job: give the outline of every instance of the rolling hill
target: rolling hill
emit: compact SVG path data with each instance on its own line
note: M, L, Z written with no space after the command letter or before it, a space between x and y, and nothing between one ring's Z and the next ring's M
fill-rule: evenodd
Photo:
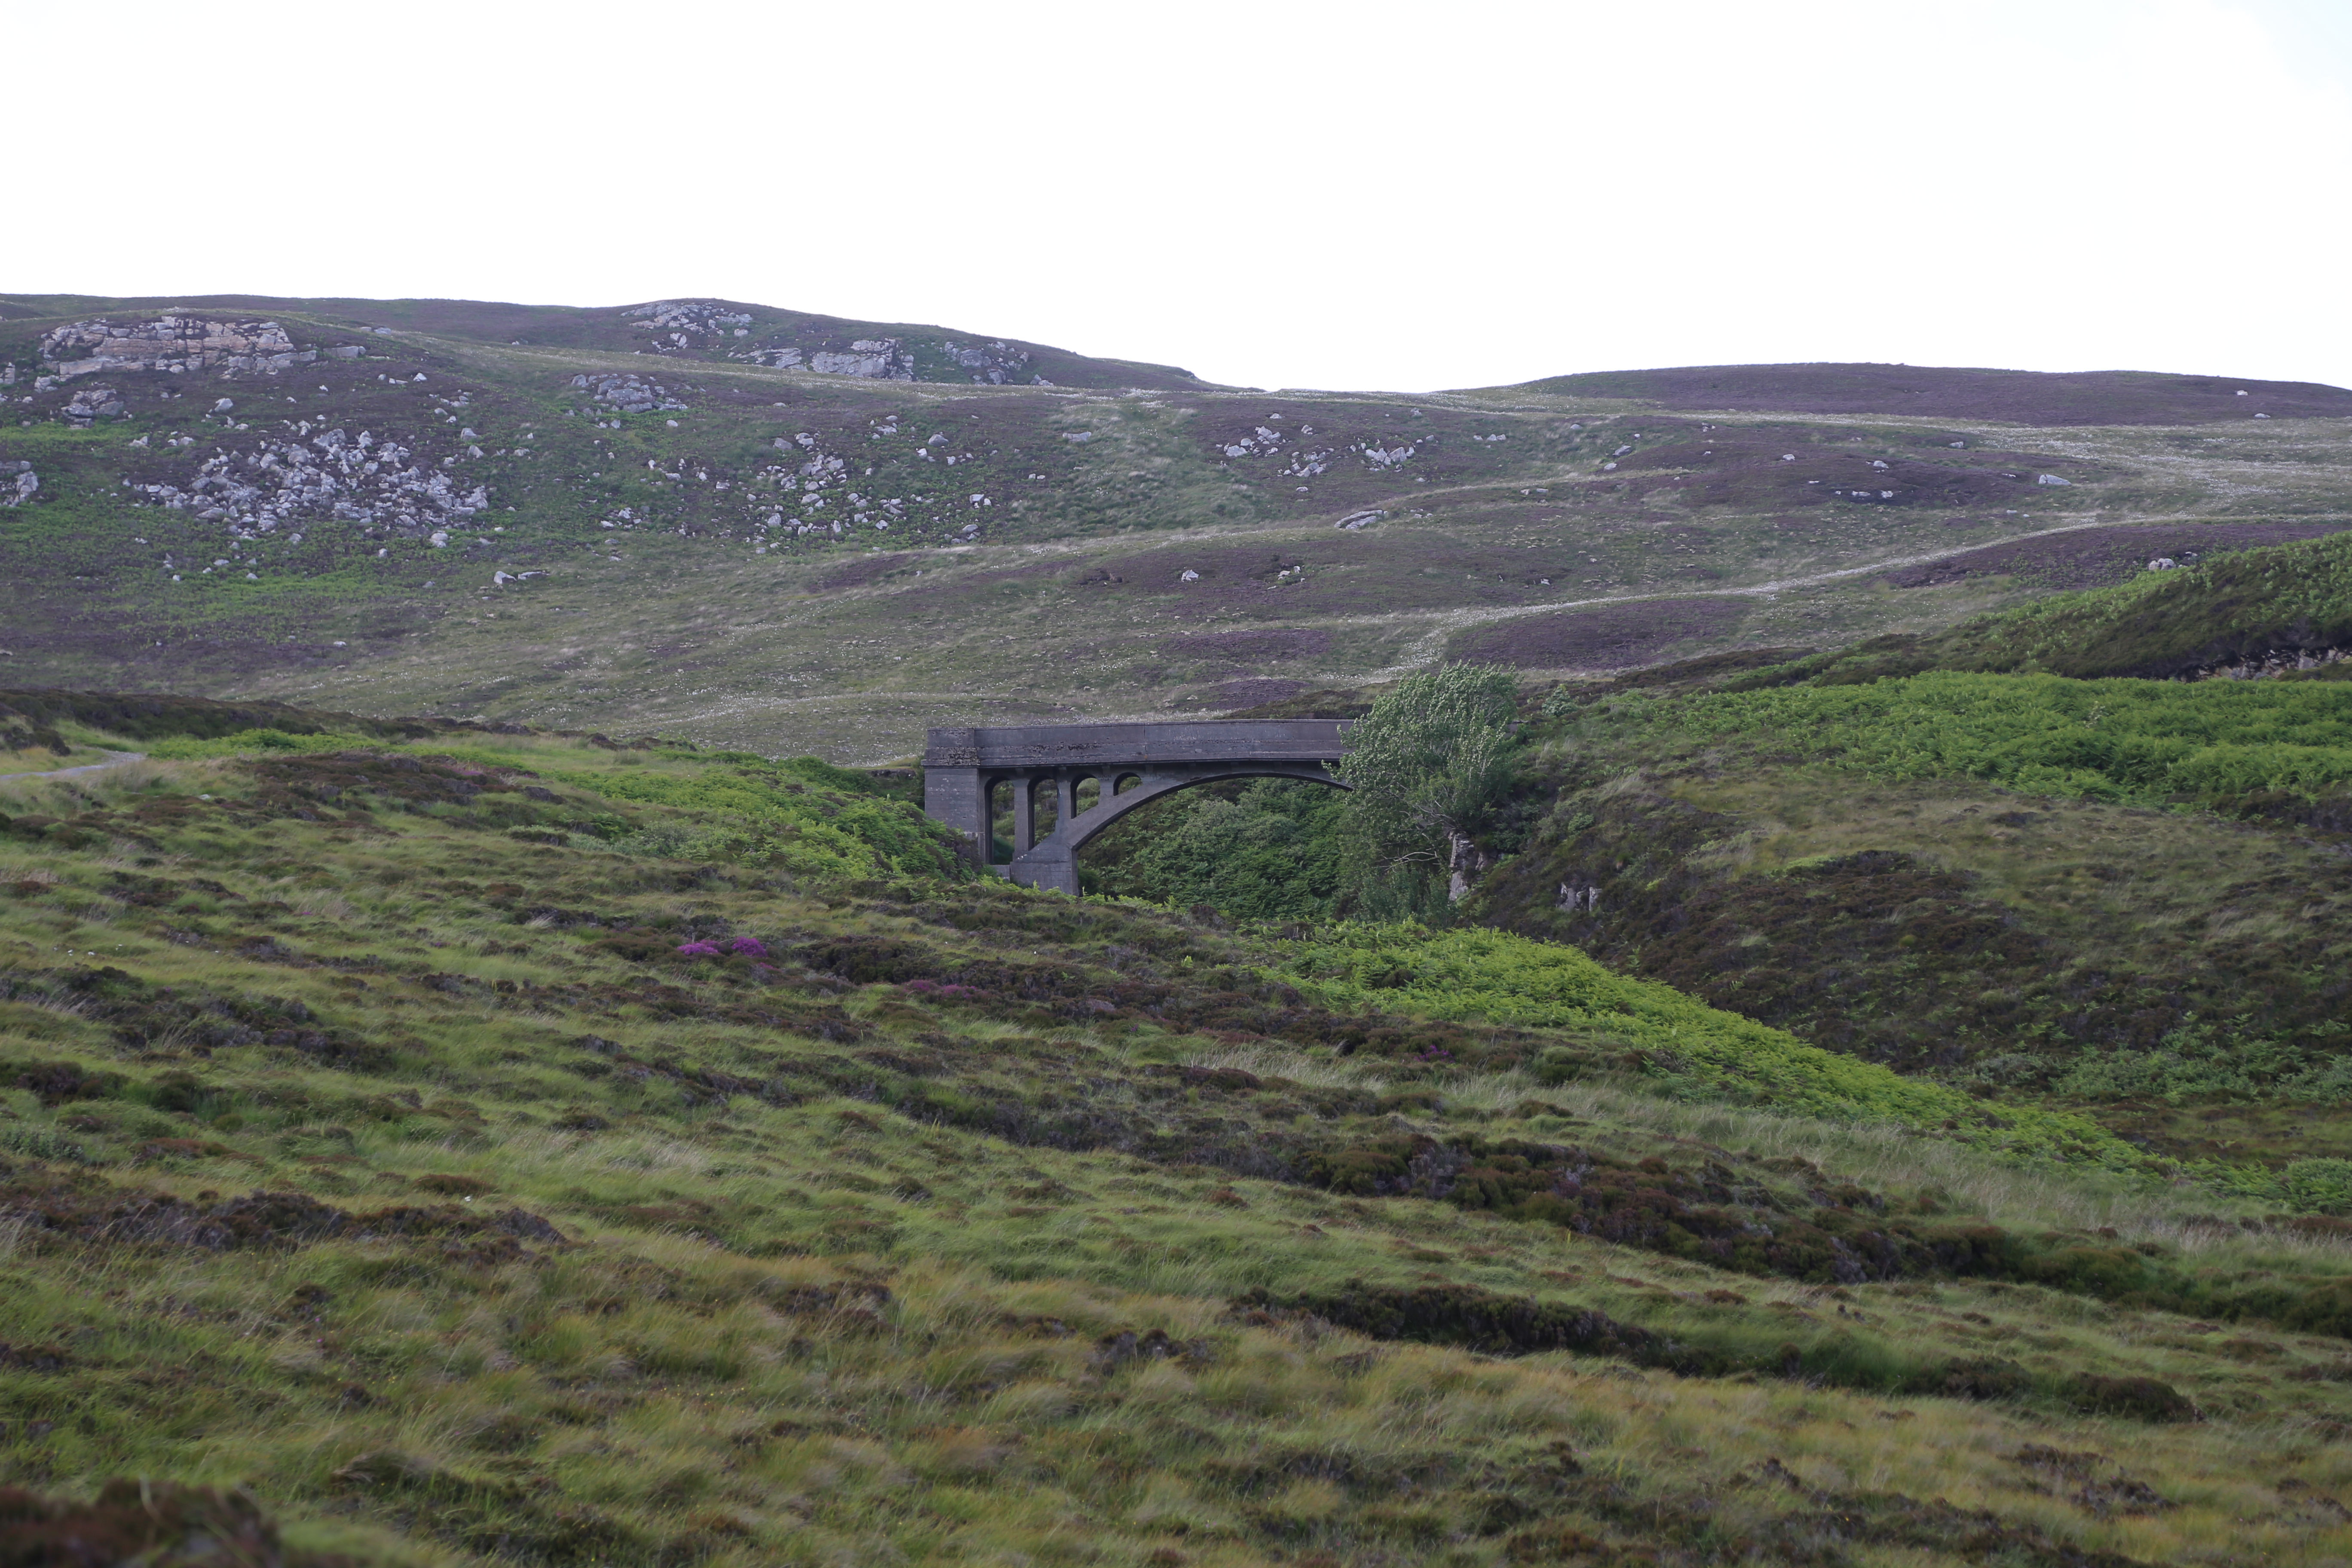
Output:
M2352 910L2352 393L2200 376L1795 364L1614 373L1433 395L1260 391L976 333L687 299L604 309L231 297L0 303L0 1568L328 1568L1002 1562L1135 1568L2299 1563L2352 1558L2352 1100L2344 919ZM1089 847L1085 900L974 878L897 765L926 723L1045 715L1358 713L1443 660L1496 664L1496 788L1406 921L1350 879L1351 795L1259 780L1156 800Z
M2201 378L1811 366L1633 373L1436 395L1257 392L961 331L835 320L715 300L583 310L443 301L0 297L0 374L14 418L0 426L3 662L15 684L195 691L376 712L518 718L872 760L912 752L927 722L993 717L1207 712L1379 681L1450 653L1549 674L1593 673L1741 647L1844 646L1877 635L1933 633L1975 614L2179 560L2333 531L2352 519L2343 392Z
M22 1563L280 1563L281 1568L1022 1557L1129 1563L2100 1564L2336 1561L2348 1540L2340 1438L2352 1421L2352 1162L2151 1142L2024 1089L1900 1074L1559 946L1477 927L1278 926L962 879L894 776L655 742L202 702L6 694L75 748L145 749L145 761L0 788L0 1550Z

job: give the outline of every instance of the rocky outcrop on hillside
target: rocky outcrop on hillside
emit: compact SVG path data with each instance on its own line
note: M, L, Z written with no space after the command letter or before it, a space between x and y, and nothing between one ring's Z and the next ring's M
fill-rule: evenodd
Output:
M820 350L810 353L807 367L821 374L850 375L872 379L911 381L916 379L912 355L897 338L853 341L847 353Z
M1029 353L1011 349L1003 342L961 346L950 341L941 346L947 357L970 373L972 382L992 384L1019 384L1031 361ZM1032 384L1048 385L1053 384L1038 374L1027 378Z
M656 334L652 346L657 350L698 348L697 338L745 337L753 320L750 314L730 310L723 305L708 301L657 301L626 310L622 315L633 319L633 329Z
M0 461L0 506L12 508L19 506L38 491L39 481L29 461Z
M127 412L127 406L121 397L118 389L110 385L87 384L75 389L74 395L62 411L64 416L70 424L85 427L97 417L120 417Z
M202 462L184 489L168 482L146 482L130 487L149 504L191 512L199 520L224 523L231 539L257 539L306 520L333 519L407 535L428 533L462 523L490 505L486 486L466 487L448 472L419 463L412 448L362 430L353 437L339 427L311 435L304 425L291 439L267 438L244 450L217 452Z
M603 377L593 380L585 374L574 376L571 384L575 388L591 390L594 398L624 412L688 411L688 405L673 400L667 388L632 374Z
M879 496L862 479L876 472L870 466L860 475L848 458L828 450L816 432L803 431L773 440L774 449L799 457L802 461L772 465L761 471L760 480L782 491L785 500L754 527L761 532L778 536L827 534L837 537L883 533L909 521L927 526L943 524L942 509L982 510L993 507L993 499L985 493ZM917 449L919 458L947 467L971 459L972 454L949 452L943 433ZM959 542L971 542L982 534L982 523L975 519L961 525L951 536ZM874 426L876 434L892 437L901 434L894 416Z
M772 344L730 351L730 357L771 368L803 368L820 374L878 380L912 382L925 379L915 348L898 337L852 339L845 348L814 348L802 343ZM1054 385L1051 381L1030 371L1031 354L998 341L982 344L961 344L950 341L938 342L935 353L956 370L944 374L935 360L930 380L947 379L959 371L975 384Z
M772 368L805 368L817 373L872 379L911 382L917 379L914 355L896 338L852 340L846 352L833 350L804 351L799 345L784 345L749 350L731 356Z
M273 374L319 359L318 348L300 349L276 321L216 320L192 316L167 315L125 325L101 320L80 321L51 331L40 342L39 355L60 380L103 372L158 371L178 373L206 370L221 374ZM363 351L350 346L333 351L340 357L355 358Z

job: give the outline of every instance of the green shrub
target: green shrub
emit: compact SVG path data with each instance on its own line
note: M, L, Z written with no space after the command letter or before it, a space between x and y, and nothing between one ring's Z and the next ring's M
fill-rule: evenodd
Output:
M2286 1198L2299 1210L2339 1215L2352 1209L2352 1161L2337 1158L2306 1158L2288 1163L2278 1177Z
M145 753L159 760L191 761L253 753L277 754L336 752L380 743L370 737L348 732L292 733L274 728L244 730L213 739L174 735L149 742Z
M2352 787L2352 687L2340 684L2216 681L2189 683L1935 671L1858 686L1802 687L1696 696L1671 711L1673 723L1705 735L1768 731L1779 741L1885 781L1972 776L2025 792L2137 804L2275 790L2308 798Z
M1709 1006L1664 984L1618 974L1576 949L1490 930L1339 924L1287 947L1294 956L1278 976L1334 1011L1408 1010L1444 1019L1572 1031L1619 1054L1619 1059L1674 1092L1709 1097L1727 1096L1811 1115L1889 1121L1918 1131L1932 1131L2023 1157L2087 1162L2119 1170L2153 1171L2162 1163L2082 1116L2009 1104L1997 1113L1958 1089L1805 1044L1784 1031ZM1576 1053L1565 1048L1538 1058L1532 1068L1538 1079L1558 1079L1578 1071Z
M1254 780L1232 800L1206 792L1172 805L1178 808L1122 835L1115 826L1098 843L1111 852L1085 865L1083 872L1088 891L1142 898L1186 908L1206 903L1234 919L1286 921L1328 919L1339 889L1342 795L1327 786L1283 780Z

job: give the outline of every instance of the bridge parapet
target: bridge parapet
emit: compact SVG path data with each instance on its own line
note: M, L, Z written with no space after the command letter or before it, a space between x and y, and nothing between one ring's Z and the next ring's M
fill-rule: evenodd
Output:
M1243 720L931 729L924 758L926 814L959 831L976 864L1031 885L1077 893L1076 849L1118 817L1172 790L1219 779L1253 776L1291 777L1346 788L1329 767L1344 753L1350 720ZM1013 793L1013 858L1008 864L994 864L992 794L1008 783ZM1034 834L1036 791L1049 782L1055 789L1054 829L1041 840ZM1098 787L1095 805L1077 809L1077 787L1091 778Z

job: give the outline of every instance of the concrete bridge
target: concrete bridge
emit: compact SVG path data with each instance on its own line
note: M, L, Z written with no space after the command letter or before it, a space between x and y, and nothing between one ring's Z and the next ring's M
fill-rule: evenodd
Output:
M1108 825L1150 801L1190 785L1242 776L1292 778L1345 788L1329 768L1346 750L1345 733L1352 720L1246 720L929 730L925 763L925 812L963 836L977 863L1023 884L1078 893L1077 849ZM994 796L1007 787L1012 798L1013 858L1009 864L993 864ZM1042 840L1036 836L1037 795L1049 785L1055 794L1052 830ZM1079 807L1080 786L1091 780L1097 785L1092 804Z

